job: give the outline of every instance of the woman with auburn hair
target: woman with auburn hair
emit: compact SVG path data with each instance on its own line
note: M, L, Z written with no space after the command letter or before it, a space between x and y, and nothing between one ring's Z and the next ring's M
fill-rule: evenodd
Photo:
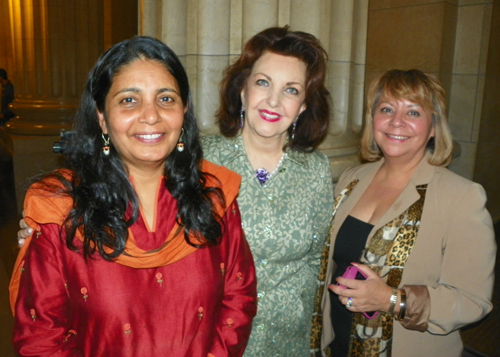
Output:
M227 169L204 161L186 73L175 53L163 43L153 38L138 36L113 46L100 57L89 75L74 123L74 134L69 137L64 153L66 161L64 168L44 176L29 188L25 202L25 219L35 230L25 243L18 256L11 283L11 301L15 316L13 340L17 356L118 356L122 357L209 356L242 356L250 334L252 319L256 312L256 280L251 252L243 234L238 206L235 200L241 177Z
M225 71L220 90L221 102L217 114L221 134L203 139L205 159L229 168L243 177L237 200L241 210L243 228L253 253L258 279L258 311L253 323L252 333L244 356L285 356L308 356L310 352L310 330L320 257L330 221L333 198L332 178L328 158L315 149L327 132L329 121L329 94L324 85L327 56L318 39L307 33L289 30L287 26L266 29L252 37L245 45L240 57Z
M383 74L372 83L368 91L366 121L362 141L361 156L368 163L346 170L336 186L336 204L328 259L321 262L327 269L325 284L331 284L322 297L323 320L322 350L329 348L332 356L461 356L463 347L458 329L481 319L492 309L491 299L496 248L491 218L485 207L486 197L482 187L444 168L451 160L452 142L445 112L445 91L435 78L418 70L392 70Z

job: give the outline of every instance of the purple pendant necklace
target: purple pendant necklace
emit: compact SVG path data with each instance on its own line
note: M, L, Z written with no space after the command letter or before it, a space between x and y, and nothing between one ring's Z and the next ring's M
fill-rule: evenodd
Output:
M287 154L285 153L284 152L276 167L273 172L269 173L265 168L259 168L255 170L255 174L261 186L264 186L269 180L278 170L282 164Z

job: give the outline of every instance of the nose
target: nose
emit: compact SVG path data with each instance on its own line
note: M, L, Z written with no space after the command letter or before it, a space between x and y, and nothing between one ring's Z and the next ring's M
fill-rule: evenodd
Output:
M280 93L279 91L274 89L270 89L269 94L267 101L268 103L271 107L275 107L279 106L280 102Z
M391 119L390 124L392 126L397 128L405 125L404 116L404 114L400 111L396 111Z
M140 121L140 122L144 122L150 125L152 125L160 121L161 121L161 117L155 105L150 103L145 103Z

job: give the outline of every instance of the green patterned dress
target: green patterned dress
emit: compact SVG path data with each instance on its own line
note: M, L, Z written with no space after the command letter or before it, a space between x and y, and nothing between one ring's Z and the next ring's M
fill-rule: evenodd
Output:
M309 356L310 346L310 332L314 294L316 290L319 261L327 230L329 226L333 204L333 190L331 173L328 158L317 151L307 154L289 150L279 169L269 180L266 185L261 186L246 155L242 137L227 138L217 135L203 138L204 155L205 159L228 168L242 176L242 181L239 195L237 199L242 217L242 224L253 254L257 273L259 298L257 315L254 319L252 333L245 353L246 357L271 357L275 356L292 357Z

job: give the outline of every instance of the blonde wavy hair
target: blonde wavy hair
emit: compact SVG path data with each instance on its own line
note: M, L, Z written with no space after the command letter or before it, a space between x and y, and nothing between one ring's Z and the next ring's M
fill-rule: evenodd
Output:
M414 69L409 71L395 70L389 70L373 81L368 90L364 129L361 141L361 158L366 161L373 162L381 159L383 154L375 141L373 133L373 116L378 105L380 98L384 97L399 100L405 99L416 103L432 113L433 123L435 130L435 136L428 141L427 148L432 154L428 160L429 164L436 166L447 166L451 161L451 155L453 147L451 133L447 122L445 98L445 92L439 81L433 76Z

